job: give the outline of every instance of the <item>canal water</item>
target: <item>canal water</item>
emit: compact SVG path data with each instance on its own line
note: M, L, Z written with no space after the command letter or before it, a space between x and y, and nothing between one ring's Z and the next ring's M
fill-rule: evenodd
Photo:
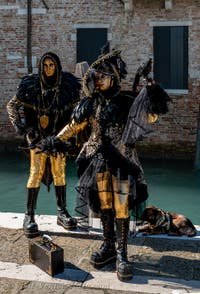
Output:
M148 185L149 193L148 205L154 205L165 210L178 212L184 214L191 219L194 224L200 225L200 215L199 211L200 207L200 171L195 170L193 167L193 162L180 160L148 160L141 160ZM0 212L18 212L22 213L25 211L26 195L26 184L28 176L29 166L29 161L22 152L0 152ZM53 185L49 193L48 194L46 187L42 184L39 195L36 213L39 214L56 214L56 204ZM75 188L77 180L75 163L71 160L67 165L67 202L70 213L74 214L74 207L76 195Z

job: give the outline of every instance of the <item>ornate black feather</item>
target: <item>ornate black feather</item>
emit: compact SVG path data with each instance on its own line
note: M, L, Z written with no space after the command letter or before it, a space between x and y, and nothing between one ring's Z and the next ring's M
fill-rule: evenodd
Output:
M36 74L33 74L23 77L18 87L18 89L16 95L18 99L24 102L28 102L27 103L32 100L35 100L35 97L37 97L37 95L41 93L40 86L39 76Z
M163 88L162 88L157 84L155 84L151 86L147 86L147 91L150 102L150 112L153 113L160 114L164 114L168 112L168 104L171 100L171 99Z
M93 101L92 99L88 97L83 97L80 102L75 108L72 114L72 119L74 119L77 123L81 123L83 121L91 115L93 111Z
M100 50L100 56L102 56L110 52L110 46L109 42L105 42L107 43L103 45Z

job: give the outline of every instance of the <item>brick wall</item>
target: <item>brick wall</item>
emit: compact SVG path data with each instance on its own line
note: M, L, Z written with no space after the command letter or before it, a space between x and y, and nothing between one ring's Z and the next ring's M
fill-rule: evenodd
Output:
M139 64L146 60L149 56L153 56L153 29L151 23L158 21L190 21L189 34L189 92L183 95L171 94L173 101L169 114L160 118L158 123L154 126L155 134L145 141L153 145L163 145L184 146L192 149L193 154L195 149L200 92L200 56L199 52L200 38L200 1L186 0L174 0L172 10L166 10L164 6L164 0L134 0L133 11L125 11L125 6L121 0L75 0L71 1L57 0L47 1L50 10L45 9L42 1L34 0L32 4L32 20L33 24L32 33L32 43L33 65L35 71L39 57L46 51L50 50L55 52L60 56L63 68L72 72L75 72L76 56L76 28L82 25L107 25L111 47L116 47L122 50L122 54L127 64L128 74L127 78L123 85L124 90L130 88L136 70ZM10 125L6 111L6 103L14 94L21 77L28 72L25 64L26 56L26 27L27 23L26 6L27 1L1 1L0 8L0 24L1 28L0 41L0 58L1 62L0 73L0 131L2 139L16 140L13 129Z

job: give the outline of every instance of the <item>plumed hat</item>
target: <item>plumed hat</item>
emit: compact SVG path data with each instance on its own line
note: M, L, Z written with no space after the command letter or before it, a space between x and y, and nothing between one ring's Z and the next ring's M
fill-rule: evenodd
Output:
M122 79L125 79L126 75L127 75L126 66L125 62L122 60L121 55L121 51L119 50L112 50L112 51L105 54L100 55L98 59L91 64L84 76L83 81L83 89L86 95L89 96L94 92L95 86L95 73L100 72L104 74L112 76L116 84L119 84Z

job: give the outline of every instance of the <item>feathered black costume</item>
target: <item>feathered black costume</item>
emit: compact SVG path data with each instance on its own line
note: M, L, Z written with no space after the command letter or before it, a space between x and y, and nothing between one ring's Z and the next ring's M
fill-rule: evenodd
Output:
M127 242L129 226L129 210L136 212L139 205L145 202L148 196L147 187L144 177L144 174L135 149L134 143L149 131L149 116L154 114L165 113L167 109L168 95L157 85L143 88L136 98L133 92L125 92L121 91L120 86L121 79L125 78L126 72L125 64L121 58L120 51L115 50L102 56L90 66L83 79L83 88L87 96L81 100L75 109L72 115L72 121L55 137L62 141L68 140L73 134L78 132L83 129L89 124L91 128L91 134L88 140L84 145L76 161L79 168L79 179L77 187L78 194L78 198L76 210L83 216L87 214L88 205L96 212L100 212L103 225L104 242L99 251L94 253L91 258L91 263L96 266L101 266L111 261L116 258L116 253L114 241L114 217L116 222L118 247L117 250L117 271L119 279L124 279L132 277L132 270L127 260ZM105 91L98 88L99 79L110 80L110 85ZM157 98L158 92L163 94Z
M25 149L30 149L30 174L27 186L27 210L24 222L24 231L27 237L33 237L38 235L38 228L34 218L34 213L41 180L49 187L53 179L57 199L58 217L58 224L68 228L72 228L76 227L76 220L70 216L66 209L66 187L65 166L67 145L59 142L54 147L54 154L58 154L56 157L46 153L40 152L37 147L37 143L43 140L47 140L57 133L69 122L73 108L79 97L79 92L81 87L79 81L75 76L68 72L63 73L59 57L55 54L51 52L47 52L41 58L39 64L39 69L38 74L33 74L25 76L20 83L16 94L8 103L7 108L10 119L16 130L22 135L24 135L25 143ZM48 75L44 69L49 66L53 68L52 74Z
M10 119L16 130L21 134L27 134L31 133L31 140L27 144L38 142L42 139L56 134L69 122L74 105L79 99L80 84L77 78L69 72L63 72L60 61L57 55L51 52L46 52L41 58L39 64L39 70L38 74L32 74L24 77L19 85L18 90L14 98L9 101L7 107ZM56 64L56 72L54 76L50 78L44 77L43 68L42 64L46 58L50 58L54 60ZM45 119L49 121L45 127ZM27 140L27 136L25 136L25 140Z

